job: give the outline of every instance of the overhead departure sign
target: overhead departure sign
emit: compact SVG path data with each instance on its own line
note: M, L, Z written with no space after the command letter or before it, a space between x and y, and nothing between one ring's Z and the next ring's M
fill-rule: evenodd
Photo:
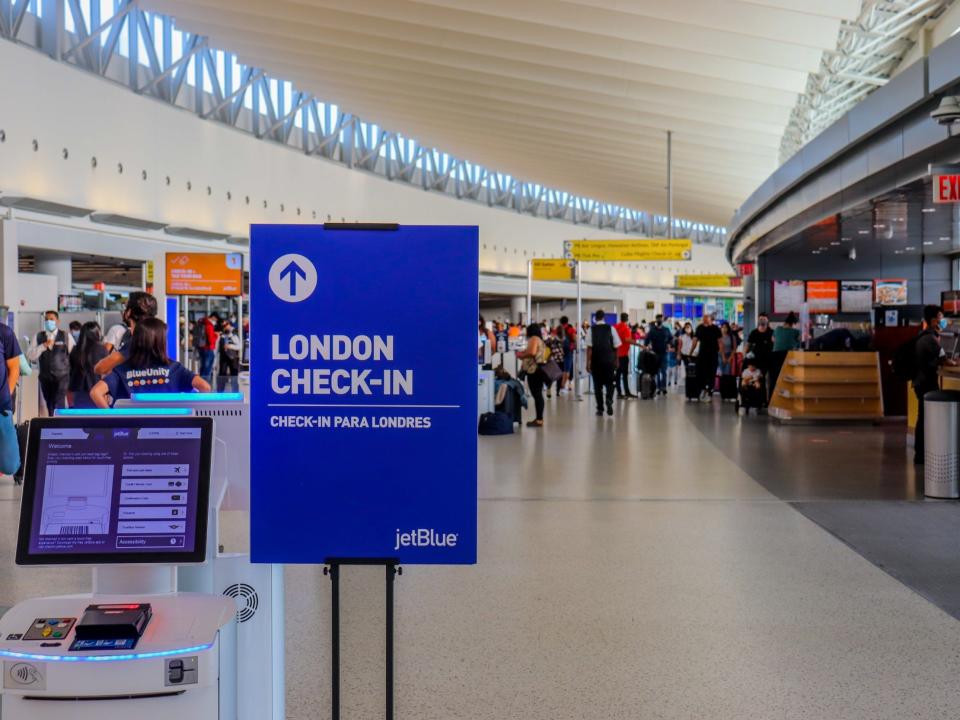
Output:
M934 203L955 203L960 202L960 166L954 165L947 165L943 166L930 166L930 173L932 180L932 195Z
M475 324L478 311L479 244L476 227L402 227L398 229L336 229L302 225L254 225L251 234L252 353L251 394L251 553L254 562L322 563L335 558L391 558L403 563L468 564L476 562L477 413ZM443 343L424 343L422 329L424 317L446 329ZM432 282L422 283L422 257L431 257Z
M712 287L718 288L725 287L732 287L738 279L736 276L732 276L719 274L703 274L699 275L676 275L676 288L689 288Z
M564 241L564 256L569 259L587 262L608 262L689 261L692 256L692 241L688 239L646 239L626 240L572 240Z
M541 258L531 260L532 270L532 276L534 280L547 281L559 281L572 280L574 276L575 262L568 259L547 259Z

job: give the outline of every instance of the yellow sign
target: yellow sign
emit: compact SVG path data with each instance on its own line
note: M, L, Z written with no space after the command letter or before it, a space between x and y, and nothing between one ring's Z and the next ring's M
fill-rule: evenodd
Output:
M154 261L146 261L146 284L154 284Z
M564 253L565 257L582 261L605 261L634 262L657 261L690 261L692 254L692 242L688 239L640 239L638 240L574 240L564 241Z
M703 274L699 275L676 275L676 287L681 288L722 287L731 287L731 283L732 277L728 275L714 274Z
M532 276L534 280L572 280L574 277L574 269L575 265L574 261L566 259L532 259Z

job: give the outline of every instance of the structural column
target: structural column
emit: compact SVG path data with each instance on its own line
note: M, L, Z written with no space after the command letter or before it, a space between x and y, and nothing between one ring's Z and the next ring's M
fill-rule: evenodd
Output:
M527 310L526 305L527 301L526 297L512 297L510 307L510 316L511 321L521 321L522 324L527 324L531 321L527 316Z
M38 254L36 258L36 272L39 274L52 275L57 278L57 290L59 295L67 295L72 293L72 259L70 255L52 254Z

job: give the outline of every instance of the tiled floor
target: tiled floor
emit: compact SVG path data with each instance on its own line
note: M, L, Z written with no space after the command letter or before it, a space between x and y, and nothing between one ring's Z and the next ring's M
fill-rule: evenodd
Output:
M624 404L613 418L594 418L590 404L560 398L549 401L546 428L481 440L479 521L480 561L476 567L407 567L397 583L396 717L413 719L592 718L882 719L954 717L960 704L960 624L801 514L742 469L735 453L697 429L702 422L740 423L727 408L689 406L673 398ZM327 716L329 700L329 583L317 567L292 567L287 570L287 653L288 717L304 720ZM343 578L343 718L382 718L382 569L348 568ZM16 504L9 488L0 501L0 606L39 592L67 592L89 584L83 571L13 569L11 558ZM779 464L780 447L771 447L771 472L810 473L807 463Z

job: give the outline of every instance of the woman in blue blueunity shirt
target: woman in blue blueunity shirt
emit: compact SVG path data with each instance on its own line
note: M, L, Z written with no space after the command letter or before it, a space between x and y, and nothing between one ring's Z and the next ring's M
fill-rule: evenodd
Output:
M132 393L160 393L200 391L210 392L210 384L175 361L169 359L166 352L167 324L158 318L147 318L137 323L134 330L128 358L97 383L90 392L91 399L97 407L106 408L118 399L130 398Z

